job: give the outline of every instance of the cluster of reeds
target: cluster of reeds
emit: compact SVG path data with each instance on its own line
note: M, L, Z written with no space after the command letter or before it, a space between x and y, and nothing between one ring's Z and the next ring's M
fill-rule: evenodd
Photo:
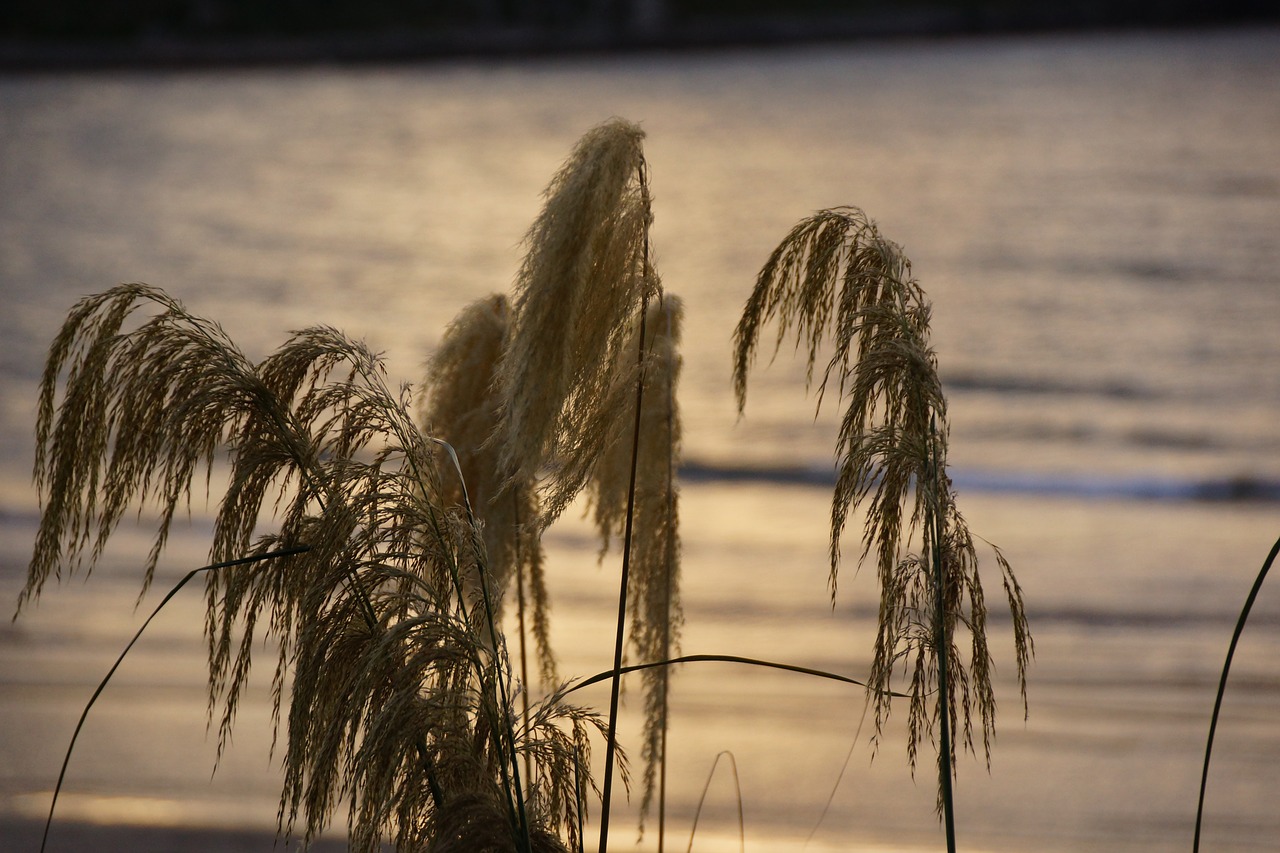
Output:
M376 357L329 328L305 329L263 362L252 364L216 326L189 314L180 304L154 289L129 284L80 302L54 345L40 402L37 477L47 498L24 599L34 596L58 565L96 558L127 504L158 501L162 520L143 584L148 583L174 513L187 499L195 476L227 459L227 486L215 520L212 561L285 550L284 556L207 574L210 709L218 715L219 750L230 733L260 635L278 644L272 694L276 720L287 720L280 822L310 840L328 823L342 800L349 808L352 849L374 851L388 838L403 849L470 849L471 829L523 839L522 849L558 850L561 829L572 837L583 795L572 769L584 751L595 715L563 703L539 708L522 726L512 708L513 684L484 576L486 561L477 523L464 505L446 502L458 475L439 447L416 428L405 393L387 389ZM536 786L521 784L519 755L526 751L542 757ZM131 331L122 329L131 311L147 303L159 311ZM56 415L53 407L57 378L65 372L65 391ZM274 529L259 529L274 504Z
M329 327L302 330L268 358L253 364L219 328L153 287L125 284L77 303L51 346L38 411L36 478L42 497L41 522L20 609L63 569L92 568L128 507L156 506L160 520L141 586L149 587L170 528L201 476L225 475L206 578L210 714L226 744L260 638L276 642L273 717L286 727L280 828L310 841L346 806L352 850L549 851L583 849L588 795L599 796L600 851L606 850L615 765L626 771L615 737L621 675L642 670L645 712L643 816L662 789L670 664L714 656L679 657L678 410L680 301L663 291L651 261L649 184L639 127L615 118L585 135L549 186L512 293L476 301L453 321L432 358L416 406L407 388L389 389L380 359ZM811 378L820 343L835 340L818 396L834 384L846 406L837 447L840 469L832 510L830 594L835 595L841 536L851 512L867 507L863 557L874 554L883 599L868 690L879 736L901 679L909 685L910 758L939 725L941 784L950 786L954 729L971 749L978 730L987 749L995 713L976 549L946 477L946 406L928 341L929 308L905 258L858 210L825 211L798 226L767 262L738 329L736 378L740 407L761 327L777 319L779 343L793 327L808 347ZM557 684L541 536L580 495L598 526L602 560L616 544L622 556L609 714L570 704L573 685ZM1005 558L995 551L1013 618L1018 677L1024 685L1031 644L1019 589ZM606 744L601 784L591 774L592 731ZM504 630L515 609L520 665L511 664ZM544 688L535 702L528 644ZM971 638L967 657L954 645L961 626ZM623 666L625 637L638 664Z

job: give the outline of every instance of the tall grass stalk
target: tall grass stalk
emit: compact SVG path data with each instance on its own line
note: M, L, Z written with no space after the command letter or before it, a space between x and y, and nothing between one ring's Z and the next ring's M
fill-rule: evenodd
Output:
M633 124L613 119L585 135L547 189L544 209L526 236L527 253L516 281L513 316L498 376L502 425L495 437L501 468L511 482L539 475L540 529L552 523L584 488L590 486L599 505L606 506L605 496L618 494L618 471L599 465L629 429L631 462L625 477L625 524L615 660L620 668L630 580L636 475L643 407L646 306L661 290L650 261L649 229L652 218L647 170L640 143L643 133ZM616 748L617 683L611 696L601 809L601 851L606 850Z
M614 759L617 742L617 723L622 670L631 558L635 503L635 494L643 405L644 375L642 366L636 385L634 413L634 427L624 527L622 565L619 584L619 597L608 721L608 736L604 770L604 782L600 822L599 853L606 853L608 844ZM648 310L642 310L639 336L642 348L645 334L645 316ZM637 359L643 366L643 348Z
M622 641L632 560L631 523L635 510L635 475L608 464L622 446L629 446L632 467L639 452L643 405L628 402L628 394L644 397L646 304L661 291L649 259L650 204L647 171L640 144L643 134L635 125L614 119L586 134L547 188L544 209L527 234L525 259L517 276L509 311L496 303L475 313L486 320L501 313L507 324L501 334L471 334L470 312L456 322L443 348L451 357L432 360L424 422L430 425L470 419L487 423L483 440L472 442L476 454L490 463L496 486L488 503L490 542L507 528L500 509L509 493L530 495L512 503L518 530L531 531L530 539L517 534L515 552L537 553L536 538L584 488L589 488L606 541L612 530L614 508L625 505L626 527L620 595L619 647ZM616 704L611 702L602 804L602 837L607 837L615 751ZM501 353L489 376L479 379L453 366L483 363L488 371L491 341L501 338ZM454 395L463 405L432 412L432 387L466 389ZM545 594L534 585L534 635L545 639ZM449 411L480 413L475 417L449 418Z

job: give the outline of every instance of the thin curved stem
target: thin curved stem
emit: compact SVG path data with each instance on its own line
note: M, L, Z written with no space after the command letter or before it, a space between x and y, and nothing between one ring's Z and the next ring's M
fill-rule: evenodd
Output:
M1221 675L1211 719L1206 746L1199 795L1193 843L1193 852L1198 853L1211 753L1229 672L1235 651L1248 617L1265 578L1280 551L1280 538L1271 549L1251 589L1235 627Z
M190 571L169 591L137 631L99 684L81 713L67 749L58 777L41 841L41 853L45 850L56 806L74 748L89 712L127 655L153 620L160 612L192 578L202 573L311 551L310 545L290 548L213 564Z
M827 679L866 688L865 682L827 671L795 665L768 661L740 656L711 654L695 654L682 656L666 660L624 666L617 670L611 669L597 674L567 687L560 692L562 696L607 680L613 677L615 672L627 674L648 669L686 663L703 662L712 662L735 663L774 669ZM896 698L909 698L905 694L890 691L889 695Z
M745 825L741 786L735 757L732 752L727 750L719 752L713 762L711 770L706 781L695 812L687 853L692 853L693 843L699 819L716 769L722 757L727 757L731 767L737 800L740 850L745 852Z

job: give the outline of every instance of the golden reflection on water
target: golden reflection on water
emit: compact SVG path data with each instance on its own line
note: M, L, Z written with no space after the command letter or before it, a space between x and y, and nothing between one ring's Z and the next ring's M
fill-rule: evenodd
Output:
M243 810L228 803L212 803L179 798L170 798L101 794L61 793L58 800L55 822L60 821L110 825L131 825L155 827L201 826L206 827L244 827ZM14 812L21 817L43 820L47 817L52 791L42 791L16 796L11 803ZM262 824L260 829L274 829L274 825Z
M1165 850L1189 831L1216 677L1239 605L1275 530L1270 505L1082 501L961 493L961 505L975 531L1001 545L1022 580L1038 651L1030 675L1030 717L1024 723L1016 689L1010 682L1011 649L996 607L999 583L988 573L1000 717L991 773L970 757L959 762L958 830L967 850ZM727 664L688 664L672 683L669 838L684 839L715 755L730 749L739 769L750 850L816 850L936 845L930 758L924 758L913 782L905 764L901 719L893 719L874 759L857 687ZM204 732L202 597L194 589L154 624L96 706L71 766L59 814L67 820L238 825L271 828L280 778L266 757L270 747L267 696L261 686L246 697L232 746L212 781L213 749ZM851 571L857 542L850 543L834 612L826 584L826 490L796 486L698 483L683 488L685 653L739 654L861 676L870 650L874 603L871 577ZM0 747L16 765L2 769L5 811L40 819L77 712L141 617L131 611L136 567L114 561L87 583L52 590L0 648L6 690L0 697ZM1246 839L1277 830L1269 796L1280 739L1278 597L1264 594L1235 664L1210 787L1209 821L1233 821ZM572 510L547 540L553 640L564 676L587 676L609 668L618 571L615 555L597 565L595 541ZM706 799L695 849L735 849L737 797L727 778L718 774ZM639 742L635 694L627 694L621 726L623 745ZM585 705L607 706L607 687L599 684L576 695ZM634 804L617 806L617 826L634 826ZM1140 827L1126 842L1119 842L1116 826ZM176 543L179 552L198 547L194 534ZM35 646L22 638L39 635L57 638Z

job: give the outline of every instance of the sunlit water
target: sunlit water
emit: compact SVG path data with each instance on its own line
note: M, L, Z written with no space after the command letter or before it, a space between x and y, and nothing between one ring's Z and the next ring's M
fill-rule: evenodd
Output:
M990 777L979 759L960 767L958 832L966 850L1149 850L1188 849L1209 713L1227 640L1248 588L1280 525L1280 32L1034 38L543 62L326 70L0 78L0 600L15 600L37 511L29 483L34 394L44 351L73 300L124 279L155 283L224 326L252 357L265 355L295 327L327 322L385 352L391 378L411 382L450 318L467 302L510 285L541 190L582 131L615 113L643 123L655 197L654 244L665 287L687 301L683 405L687 459L701 469L684 487L685 651L751 655L862 675L869 657L875 589L848 564L834 612L826 593L825 528L833 413L817 418L789 350L754 372L745 417L738 421L729 381L731 332L760 264L793 223L817 208L856 203L905 248L934 304L934 339L952 411L951 459L968 521L1009 555L1025 588L1038 650L1025 724L1003 624L995 622L1002 709ZM834 850L938 846L929 761L911 778L896 720L873 763L856 691L796 677L706 665L685 667L674 690L670 837L686 843L701 788L720 750L736 757L750 850ZM199 592L191 592L158 619L94 710L69 771L65 817L90 822L271 827L279 778L268 760L265 683L244 714L235 745L210 783L214 747L205 740ZM122 542L92 581L49 590L40 605L0 632L0 808L11 815L41 815L79 709L141 619L129 558L146 553L144 535ZM1265 587L1236 663L1211 777L1206 840L1216 850L1267 849L1280 834L1273 793L1280 776L1280 596ZM555 637L565 674L591 674L608 667L616 565L597 567L590 533L571 521L551 532ZM697 849L737 849L737 804L722 762L700 821ZM165 567L171 581L202 560L203 507Z

